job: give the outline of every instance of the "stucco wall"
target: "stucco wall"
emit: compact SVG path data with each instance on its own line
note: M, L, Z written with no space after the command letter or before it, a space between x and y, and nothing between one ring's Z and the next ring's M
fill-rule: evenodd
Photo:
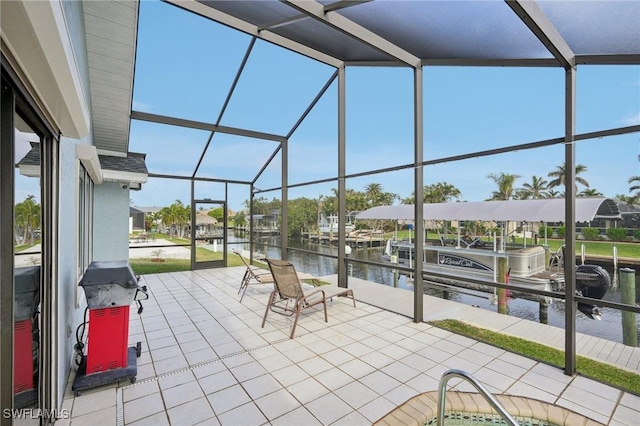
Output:
M59 205L58 224L59 228L58 249L58 370L58 390L59 404L62 403L70 370L75 364L73 364L76 327L83 322L84 310L86 303L82 290L78 288L78 249L79 227L78 222L79 162L76 155L76 144L93 144L91 132L81 139L61 137L59 161ZM80 2L63 2L62 4L71 44L72 44L79 74L84 91L81 95L89 105L88 72L82 6Z
M94 245L93 256L94 260L128 260L129 207L130 201L129 189L123 189L123 183L105 182L101 185L95 186L94 212Z
M59 168L60 178L59 205L58 274L58 334L60 338L58 352L58 371L60 375L58 379L58 395L62 398L69 373L75 340L75 329L82 320L83 309L86 305L85 301L76 294L78 281L77 265L78 229L78 161L76 157L76 145L79 141L66 138L62 138L60 145Z

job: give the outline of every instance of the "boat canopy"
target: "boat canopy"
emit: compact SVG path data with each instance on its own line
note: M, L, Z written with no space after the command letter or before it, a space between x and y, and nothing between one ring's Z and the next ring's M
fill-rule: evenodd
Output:
M463 220L496 221L558 222L563 222L565 218L565 199L561 198L548 199L493 201L437 203L423 204L423 220ZM621 215L618 206L612 199L596 197L581 197L575 199L575 216L576 222L585 222L597 219L620 219ZM361 220L374 219L414 220L414 205L396 205L394 206L377 206L359 213L356 218Z

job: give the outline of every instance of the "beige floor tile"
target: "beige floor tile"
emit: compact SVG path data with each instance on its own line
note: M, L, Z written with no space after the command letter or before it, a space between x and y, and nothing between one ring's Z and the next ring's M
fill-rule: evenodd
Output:
M162 394L165 404L168 409L182 404L191 401L204 397L204 393L197 381L193 380L188 382L184 383L162 390Z
M306 404L305 407L316 418L323 424L330 424L347 415L354 411L346 402L342 401L339 397L332 393L329 393Z
M161 376L157 381L159 383L160 389L165 390L169 389L176 386L186 383L193 382L195 378L194 374L191 370L186 370L178 373L170 374L165 376Z
M207 399L203 397L193 401L191 401L168 410L168 416L172 425L188 426L198 424L208 419L214 418L215 415Z
M76 425L81 426L85 425L90 426L110 426L116 424L117 416L116 406L114 406L91 412L81 416L73 417L72 421L72 425Z
M269 419L275 419L302 406L286 389L281 389L254 400L254 402L262 412Z
M345 402L349 404L352 408L356 410L365 405L378 398L378 394L366 386L358 382L352 382L334 391L335 395L341 398Z
M277 380L285 387L287 387L293 384L309 378L310 376L302 369L296 365L291 365L272 372L272 376Z
M123 388L122 392L123 396L123 401L126 402L132 401L132 400L156 393L160 391L158 381L154 380L153 381L143 382L137 382L136 384Z
M219 415L223 413L245 404L251 400L251 399L241 385L235 385L208 395L207 397L216 414Z
M395 408L394 404L383 397L379 397L358 409L358 413L362 415L372 422L376 421L378 419L387 413Z
M368 387L376 392L380 395L382 395L399 386L402 383L390 376L380 371L376 371L364 377L359 380Z
M226 412L218 416L218 418L222 425L252 426L265 424L267 420L263 414L253 402L249 403Z
M289 386L286 389L299 401L303 404L306 404L323 396L329 393L329 390L313 378L308 379Z
M170 425L167 413L163 411L163 412L158 413L150 416L131 423L127 423L128 426L168 426Z
M100 388L96 389L91 389L82 391L81 395L75 398L71 414L72 418L78 417L90 413L102 410L107 408L116 406L116 390L115 386L111 386L105 389Z
M269 374L265 374L246 381L242 382L242 386L252 399L256 399L281 389L283 389L282 385Z
M124 403L124 420L126 424L131 423L158 413L164 412L166 408L165 407L160 393L155 393Z
M313 426L317 425L320 426L321 424L305 407L300 407L292 411L271 421L271 424L275 426L283 426L298 425Z

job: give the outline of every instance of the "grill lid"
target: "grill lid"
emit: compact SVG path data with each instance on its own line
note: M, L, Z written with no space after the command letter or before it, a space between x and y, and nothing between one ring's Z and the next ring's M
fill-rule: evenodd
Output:
M128 261L123 260L121 261L96 261L92 262L86 271L79 285L83 287L98 286L108 284L114 284L126 288L137 288L137 279Z

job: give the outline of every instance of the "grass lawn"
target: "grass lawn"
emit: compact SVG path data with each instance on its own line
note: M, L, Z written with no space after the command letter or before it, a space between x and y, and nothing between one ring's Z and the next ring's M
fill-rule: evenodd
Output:
M134 272L139 275L160 273L182 271L188 271L192 268L190 259L163 258L161 252L159 257L164 259L161 262L155 261L150 258L130 258L129 262ZM202 248L196 247L196 256L198 261L207 261L222 260L222 252L215 252ZM228 253L226 266L230 267L237 266L243 266L242 261L236 256ZM156 238L162 238L177 244L188 244L190 240L174 238L170 238L166 235L158 234Z

